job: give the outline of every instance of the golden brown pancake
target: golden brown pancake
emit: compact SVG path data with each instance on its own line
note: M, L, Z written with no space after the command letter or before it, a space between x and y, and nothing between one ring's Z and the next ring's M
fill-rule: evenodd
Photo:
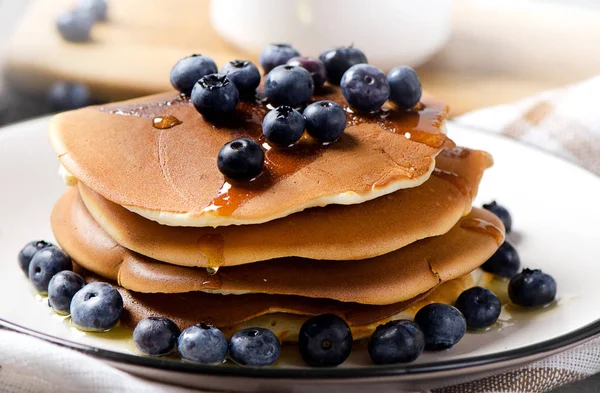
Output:
M119 245L106 234L88 213L79 196L76 188L72 188L63 195L53 210L51 220L56 239L63 249L79 264L89 270L110 279L116 279L121 286L137 292L154 293L182 293L196 291L235 295L253 293L261 293L273 295L293 295L314 298L324 298L347 302L377 305L391 304L410 299L435 287L439 282L453 279L469 273L488 259L503 241L504 229L500 220L487 210L474 209L447 233L443 235L419 241L391 253L365 260L347 261L321 261L295 257L283 258L232 267L221 268L216 275L209 275L206 269L183 267L159 262L131 251Z
M436 160L436 168L432 177L419 187L402 190L361 204L348 206L332 205L321 208L314 208L262 224L211 228L168 227L146 219L104 198L80 183L80 193L91 215L117 243L136 252L161 261L182 266L212 267L231 266L289 256L296 256L314 259L337 260L364 259L388 253L420 239L446 233L458 220L461 216L468 213L484 170L492 164L491 156L486 152L461 148L442 151Z
M84 184L104 197L145 217L167 225L180 226L214 226L261 223L285 216L309 207L331 204L357 204L405 188L418 186L428 179L434 167L436 155L444 148L453 147L454 143L445 136L443 124L448 112L447 105L427 96L412 110L403 110L386 107L384 112L373 114L348 113L347 129L339 140L325 147L306 136L293 148L271 148L263 142L261 127L262 119L268 110L263 101L241 102L234 114L215 123L204 119L187 99L168 93L100 107L91 107L57 115L52 121L50 135L51 142L64 167ZM251 137L266 149L265 170L254 182L235 182L225 179L216 166L217 154L224 144L238 137ZM348 107L338 88L329 88L329 92L320 96L315 96L313 100L330 99Z
M182 330L194 324L202 322L219 327L228 336L246 327L263 327L274 331L282 341L296 341L299 329L307 317L327 313L333 313L345 319L351 327L355 339L366 337L380 324L388 321L417 302L443 302L451 305L462 291L474 285L470 274L442 284L432 290L406 301L384 306L374 306L340 302L327 299L315 299L296 296L253 294L229 296L196 292L180 294L145 294L133 292L119 286L117 288L123 296L125 310L120 320L127 326L134 328L139 321L149 316L163 316L172 319ZM103 279L77 265L75 269L89 282Z

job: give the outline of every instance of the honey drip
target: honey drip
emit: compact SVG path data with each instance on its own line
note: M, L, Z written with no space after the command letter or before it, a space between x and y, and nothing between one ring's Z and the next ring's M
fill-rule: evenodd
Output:
M465 229L489 235L493 237L498 245L502 244L504 240L504 235L501 229L500 229L491 223L485 220L478 218L468 218L461 221L460 226Z
M170 115L163 115L165 116L160 116L153 118L152 123L153 127L159 129L167 129L171 128L180 124L182 124L182 122L174 116Z
M445 171L434 167L433 175L451 183L464 195L465 195L472 199L473 197L473 192L470 186L466 180L457 174L453 172Z
M224 262L224 240L221 234L208 234L199 238L196 244L200 252L206 256L207 260L207 272L210 268L215 274Z

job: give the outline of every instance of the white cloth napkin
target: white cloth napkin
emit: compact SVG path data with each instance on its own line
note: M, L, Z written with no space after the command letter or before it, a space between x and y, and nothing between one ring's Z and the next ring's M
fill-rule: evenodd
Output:
M595 172L600 174L600 76L590 80L564 88L542 93L515 103L479 110L454 119L458 123L508 135L528 143L534 144L573 161ZM181 393L193 391L143 380L113 368L91 357L27 336L0 330L0 392L20 393L45 392L75 393L134 392L163 393ZM491 393L544 392L560 385L587 377L600 371L600 339L595 339L583 345L519 369L473 382L435 390L436 393L453 393L474 392Z

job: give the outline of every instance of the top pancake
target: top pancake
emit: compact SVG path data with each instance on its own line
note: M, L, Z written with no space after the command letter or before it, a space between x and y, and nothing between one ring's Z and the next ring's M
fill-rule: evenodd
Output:
M51 142L64 167L87 186L107 199L147 218L170 226L216 226L263 223L311 207L332 204L358 204L404 188L416 187L428 179L434 168L436 155L444 148L453 147L454 143L444 135L444 121L447 116L447 105L426 96L413 110L401 110L388 107L378 114L360 114L348 112L347 128L339 140L325 147L306 136L293 148L281 149L269 147L262 138L261 122L268 110L264 102L241 102L233 115L216 123L204 119L186 99L168 93L100 107L91 107L57 115L52 121L50 135ZM240 137L254 138L266 150L265 171L253 182L235 182L225 179L217 168L216 161L219 150L225 143ZM331 88L313 100L330 99L348 107L338 88ZM165 130L153 127L167 116L175 116L181 123Z

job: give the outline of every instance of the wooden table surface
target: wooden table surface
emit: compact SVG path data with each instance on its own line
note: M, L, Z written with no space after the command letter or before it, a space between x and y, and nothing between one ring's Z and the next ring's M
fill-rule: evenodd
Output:
M21 20L7 48L4 70L12 85L29 92L44 93L55 80L75 80L88 84L100 101L118 100L168 90L170 68L180 58L192 53L207 53L220 64L233 58L246 58L256 61L257 53L242 53L217 36L208 21L208 0L177 0L175 13L173 0L119 0L110 2L110 22L94 26L92 42L83 44L66 43L58 35L53 24L57 14L69 8L71 0L37 0L32 3ZM451 104L454 115L478 108L511 101L537 92L575 82L600 73L600 12L592 9L524 2L476 2L459 0L454 3L452 34L447 45L425 65L418 69L425 89Z

